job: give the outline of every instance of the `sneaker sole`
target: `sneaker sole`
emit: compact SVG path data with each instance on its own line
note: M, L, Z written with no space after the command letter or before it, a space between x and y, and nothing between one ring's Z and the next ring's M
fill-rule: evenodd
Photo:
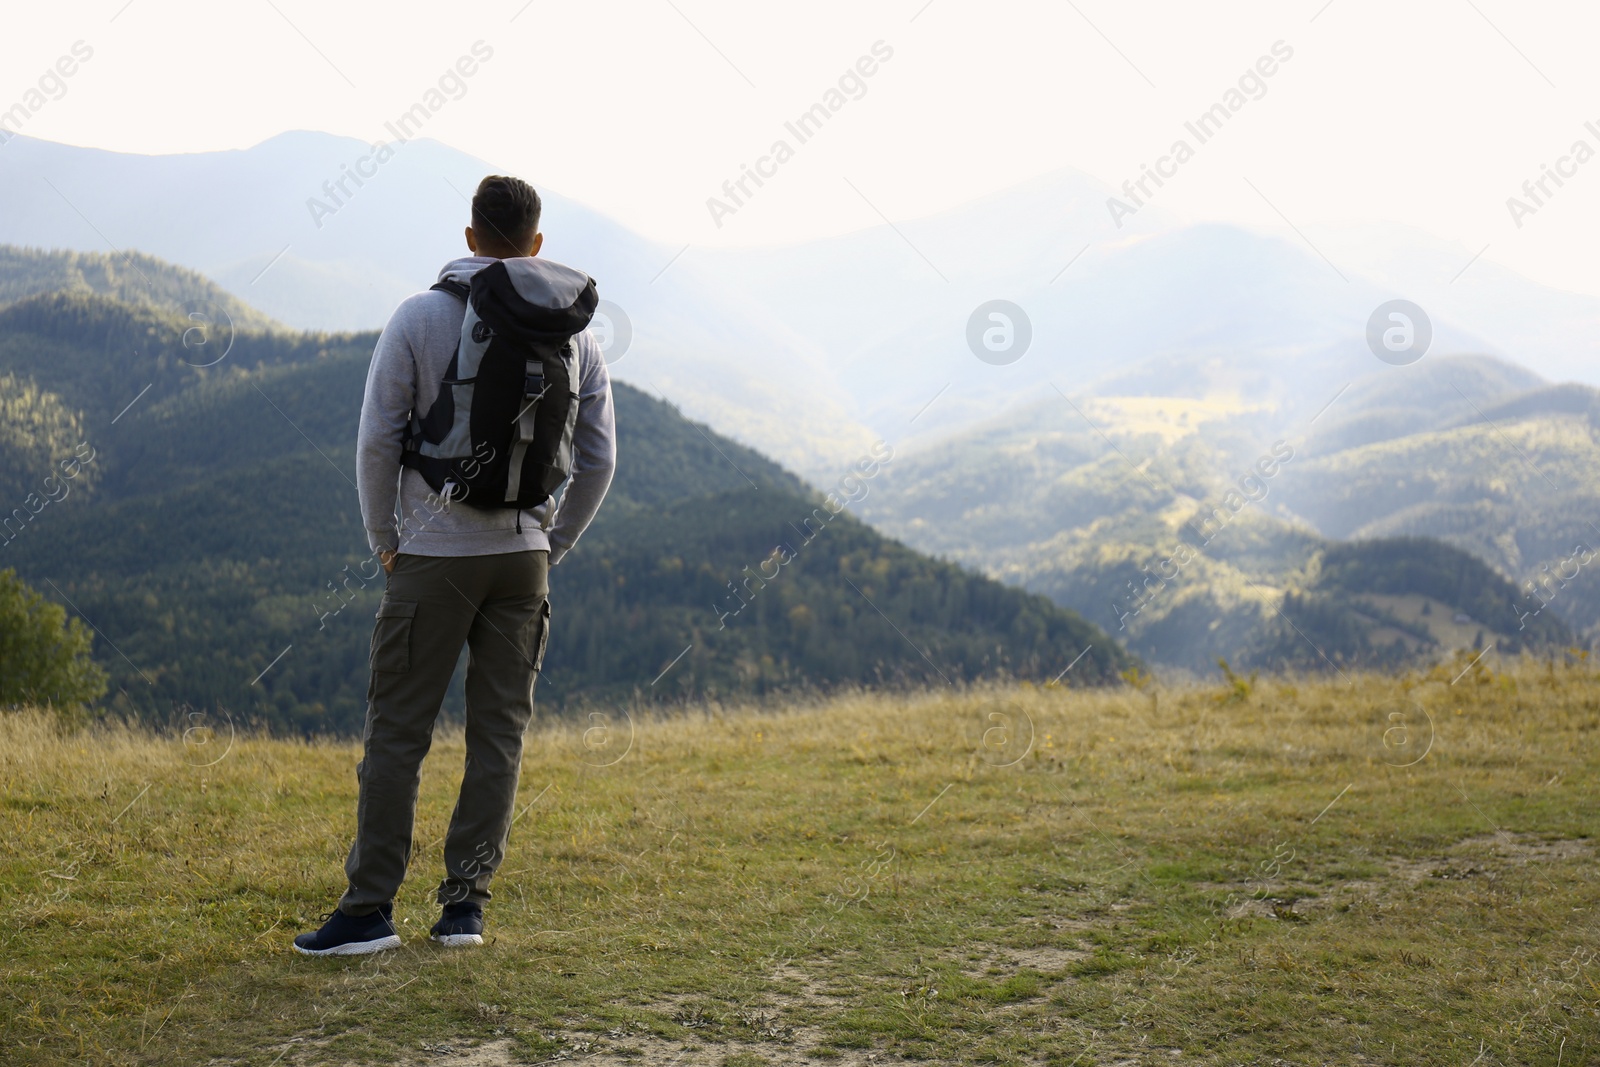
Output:
M396 934L374 940L363 942L351 942L325 949L308 949L296 944L292 946L297 953L310 956L342 956L370 954L401 947L401 940Z
M430 935L431 940L445 947L456 947L479 946L483 944L483 939L480 934L463 934Z

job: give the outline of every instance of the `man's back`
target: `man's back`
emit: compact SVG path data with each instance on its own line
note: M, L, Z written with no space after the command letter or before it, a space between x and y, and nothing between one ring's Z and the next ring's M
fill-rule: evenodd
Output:
M465 685L468 760L444 847L445 877L437 893L443 910L430 935L445 946L480 944L491 879L505 855L534 688L552 626L548 569L571 548L596 514L615 466L613 406L604 356L586 326L596 296L592 280L571 268L534 259L541 244L538 194L519 179L490 176L478 188L465 241L474 255L447 264L439 279L467 284L474 316L504 298L538 323L551 308L555 323L521 335L476 318L471 337L461 339L468 312L461 296L430 290L406 299L395 312L378 341L366 384L358 436L358 492L364 527L388 577L372 636L367 714L354 839L345 866L347 890L321 929L296 937L295 949L311 955L361 955L400 945L391 910L410 861L417 790L437 715L464 645L470 650ZM527 497L505 484L493 499L534 500L567 468L563 444L555 463L529 445L554 410L565 442L569 404L538 408L535 399L574 382L578 406L570 440L571 470L558 504L484 508L449 499L451 487L442 475L479 456L474 439L458 457L459 440L448 432L435 439L425 417L438 397L459 345L480 363L473 385L458 381L447 398L468 404L468 420L453 411L449 427L472 429L480 413L487 433L513 432L493 411L515 411L515 449L546 474ZM401 463L410 426L441 452L421 469ZM508 268L486 276L475 294L469 282L480 270L503 259ZM554 371L545 340L560 345L559 376Z
M550 550L552 565L570 548L595 515L607 489L615 462L614 419L608 373L601 350L588 329L575 337L579 375L579 413L573 441L573 472L552 521L549 503L525 512L520 523L515 510L478 508L442 502L415 469L400 470L399 454L406 425L415 412L425 412L433 405L459 339L465 309L461 300L443 291L427 290L404 300L394 313L378 342L368 377L358 438L358 482L364 523L373 550L390 549L420 555L473 555L523 550ZM452 261L440 273L440 278L465 282L495 259L473 255ZM395 530L396 511L402 528Z

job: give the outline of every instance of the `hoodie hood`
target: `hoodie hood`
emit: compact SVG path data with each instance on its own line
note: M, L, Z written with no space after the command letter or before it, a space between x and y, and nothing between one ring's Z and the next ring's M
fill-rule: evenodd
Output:
M498 260L490 257L470 256L452 260L441 269L438 280L470 285L471 278L481 270L498 262L505 263L518 295L531 304L547 308L570 307L592 279L583 272L551 260L532 257Z
M599 301L594 280L582 272L550 260L533 257L520 257L501 260L474 256L453 261L440 272L440 280L457 282L469 286L469 301L476 314L495 331L510 333L531 341L556 339L562 341L588 327Z

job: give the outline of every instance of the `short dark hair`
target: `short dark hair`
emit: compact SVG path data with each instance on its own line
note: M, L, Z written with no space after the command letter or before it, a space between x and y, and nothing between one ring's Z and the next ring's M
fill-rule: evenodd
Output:
M532 186L518 178L491 174L479 183L471 203L472 226L482 240L519 247L526 245L538 231L542 206L540 198Z

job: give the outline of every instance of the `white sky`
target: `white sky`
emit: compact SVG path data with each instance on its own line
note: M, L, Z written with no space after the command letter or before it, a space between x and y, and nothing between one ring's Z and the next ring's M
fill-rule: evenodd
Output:
M1600 150L1584 120L1600 120L1599 5L1522 0L1307 0L1239 3L970 0L766 4L704 0L409 2L328 4L314 0L97 0L83 3L7 4L0 44L0 109L9 108L80 38L95 54L24 130L41 138L132 152L161 153L246 147L287 129L319 129L373 140L478 38L495 49L462 98L428 122L427 134L597 208L653 239L709 245L781 243L878 224L873 205L894 221L929 213L1067 166L1116 185L1134 176L1280 38L1295 52L1254 100L1159 193L1158 206L1185 221L1218 220L1280 230L1285 223L1261 194L1297 226L1380 220L1417 226L1486 256L1547 284L1600 295L1600 159L1592 160L1518 230L1505 201L1581 137ZM716 229L704 203L881 38L895 52L853 100L743 209Z

